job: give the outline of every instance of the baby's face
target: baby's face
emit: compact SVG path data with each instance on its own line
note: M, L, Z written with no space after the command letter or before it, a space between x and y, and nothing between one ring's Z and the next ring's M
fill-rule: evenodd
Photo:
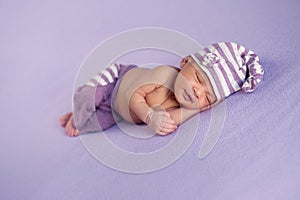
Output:
M195 109L204 110L210 107L216 100L212 87L209 80L206 75L197 65L192 58L188 57L179 64L182 68L177 77L174 84L175 96L178 102L184 107L190 109Z

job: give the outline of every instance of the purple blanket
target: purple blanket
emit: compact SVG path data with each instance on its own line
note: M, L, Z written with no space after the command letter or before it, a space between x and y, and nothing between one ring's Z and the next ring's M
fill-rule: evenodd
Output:
M300 42L299 2L294 0L238 1L173 1L134 1L129 4L127 1L119 1L117 6L113 1L50 1L46 2L13 0L0 2L0 45L0 65L2 69L0 76L1 105L0 178L0 199L193 199L221 200L226 199L251 199L300 200L300 155L300 96L299 92L300 82ZM252 94L238 93L226 99L226 114L220 138L210 153L203 159L199 159L199 151L209 129L212 111L206 111L191 119L196 128L182 127L184 135L191 138L189 146L175 162L162 169L153 172L137 174L121 172L109 167L95 159L85 147L79 137L69 139L58 124L58 117L72 109L72 89L80 65L96 45L113 35L131 28L153 26L174 29L190 36L203 46L220 41L232 41L242 44L257 53L265 70L264 80L259 88ZM118 127L114 127L104 134L111 143L129 152L144 153L160 149L177 139L178 133L163 137L155 137L139 139L126 135ZM121 63L133 63L140 64L156 62L178 66L181 58L163 51L147 49L130 53L119 58ZM193 138L191 133L196 130L196 134Z

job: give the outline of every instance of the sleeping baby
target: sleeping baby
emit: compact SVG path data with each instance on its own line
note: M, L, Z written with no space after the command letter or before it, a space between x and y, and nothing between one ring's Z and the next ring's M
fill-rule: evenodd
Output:
M72 136L77 136L84 133L102 131L111 127L121 120L136 124L147 124L156 133L160 135L166 135L175 131L179 125L194 115L202 111L217 105L227 97L241 89L245 92L251 92L255 90L262 79L264 72L262 67L259 63L259 58L254 52L238 44L230 42L223 42L213 44L201 50L182 59L179 68L167 65L158 66L152 69L145 68L141 68L135 65L124 65L115 63L111 65L84 85L79 87L74 93L73 102L73 112L68 113L60 118L60 125L65 128L67 135Z

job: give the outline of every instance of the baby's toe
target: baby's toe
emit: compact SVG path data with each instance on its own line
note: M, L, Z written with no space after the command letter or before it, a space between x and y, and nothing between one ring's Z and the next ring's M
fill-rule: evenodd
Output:
M68 136L73 136L73 129L68 123L65 128L66 132Z
M71 127L66 127L66 133L68 136L72 136L73 132L70 128Z
M73 134L73 136L78 136L79 134L78 130L76 129L74 129Z

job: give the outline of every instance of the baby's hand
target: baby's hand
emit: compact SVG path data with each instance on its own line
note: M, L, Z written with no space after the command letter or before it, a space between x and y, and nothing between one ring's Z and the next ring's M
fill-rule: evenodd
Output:
M162 110L156 111L152 110L149 114L147 119L147 123L157 134L162 135L166 135L176 130L177 129L177 125L176 125L174 120L172 120L169 113L165 111L160 111Z

